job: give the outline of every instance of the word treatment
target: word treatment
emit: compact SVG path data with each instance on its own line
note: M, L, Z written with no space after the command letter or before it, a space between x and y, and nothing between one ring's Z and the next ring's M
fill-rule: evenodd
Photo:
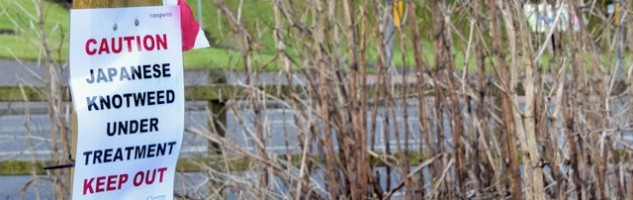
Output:
M159 156L171 155L173 151L176 141L172 141L170 142L156 143L140 145L114 148L110 148L101 150L93 150L82 152L85 159L85 165L92 164L97 164L114 162L121 161L142 159L151 158Z

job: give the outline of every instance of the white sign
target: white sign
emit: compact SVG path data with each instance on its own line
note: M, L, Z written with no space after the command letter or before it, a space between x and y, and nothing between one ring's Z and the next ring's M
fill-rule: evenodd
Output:
M574 31L579 31L580 23L578 17L573 15L571 18L568 11L570 7L566 4L561 4L553 8L553 6L549 4L544 3L538 4L532 4L528 3L523 6L524 10L524 14L532 31L542 33L548 32L554 25L555 19L559 11L560 13L560 17L558 25L556 26L556 30L561 31L567 31L570 23L572 25Z
M162 7L148 7L71 10L70 45L70 79L72 98L77 114L78 133L73 184L73 199L172 199L176 163L181 145L184 126L184 92L181 36L179 6L164 6Z

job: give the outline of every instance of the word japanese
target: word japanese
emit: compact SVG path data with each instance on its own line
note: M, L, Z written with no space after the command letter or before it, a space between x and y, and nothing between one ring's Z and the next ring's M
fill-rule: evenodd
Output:
M166 77L171 77L170 67L170 63L165 63L161 64L145 64L136 66L116 68L107 68L89 69L90 77L86 79L86 82L90 84L94 83L107 82L113 82L115 77L119 76L119 81L126 81L146 79Z

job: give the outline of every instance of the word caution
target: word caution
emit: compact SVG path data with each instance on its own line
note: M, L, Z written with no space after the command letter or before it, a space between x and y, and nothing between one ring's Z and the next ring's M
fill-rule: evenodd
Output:
M85 44L85 50L86 54L90 55L113 54L118 54L123 52L124 49L127 52L131 52L135 51L139 52L144 51L151 51L164 49L166 50L168 48L167 43L167 34L155 34L157 35L131 36L117 37L96 39L92 38L88 39Z

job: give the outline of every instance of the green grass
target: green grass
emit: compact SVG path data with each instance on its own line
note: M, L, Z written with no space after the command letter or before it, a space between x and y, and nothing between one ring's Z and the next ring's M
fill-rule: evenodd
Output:
M39 45L39 41L36 35L40 34L37 21L36 6L29 0L0 0L0 28L13 30L18 34L14 35L0 35L0 58L7 59L11 59L18 58L26 60L38 60L42 54ZM61 54L57 53L52 54L54 59L61 60L66 60L67 56L67 41L62 39L63 35L67 36L69 15L67 11L63 8L55 4L49 3L44 3L43 10L47 22L45 25L48 38L48 43L53 47L62 44L62 49Z
M239 70L243 69L244 64L240 52L232 50L221 49L215 48L206 48L204 49L199 49L186 52L183 54L183 58L185 65L187 69L217 68L229 70ZM265 63L273 59L275 55L263 54L261 55L255 55L253 58L254 62ZM274 70L279 69L277 66L273 66L268 70Z
M258 42L262 52L273 55L275 51L272 30L274 27L274 15L271 1L259 0L244 1L242 6L241 19L244 25ZM201 0L203 16L202 24L210 42L213 46L224 47L234 47L236 43L235 38L231 36L232 30L230 25L224 14L220 13L215 5L213 0ZM239 0L226 0L227 6L232 10L234 15L237 15L239 6ZM198 20L198 6L197 1L188 1L189 5L194 13L194 17Z
M8 29L13 30L18 33L14 35L0 35L0 59L4 59L37 60L42 58L43 52L40 47L40 41L38 40L39 30L37 26L36 7L31 0L0 0L0 29ZM54 60L61 61L66 61L68 57L68 49L69 11L56 4L45 1L44 9L49 47L56 49L61 44L61 49L54 51L52 55ZM243 68L243 63L241 59L239 51L223 48L207 48L185 52L183 56L185 68L190 69L212 68L235 69L239 69ZM218 35L218 38L212 37L212 39L226 42L221 44L214 44L217 46L230 46L231 41L228 36L219 37L221 31L229 31L228 25L225 25L224 29L206 29L212 35ZM212 24L206 21L218 20L216 14L214 18L210 13L214 13L215 8L210 8L212 1L206 0L204 1L205 22ZM254 56L254 62L266 63L274 56L264 53L263 56ZM197 12L197 4L192 3L194 12ZM243 17L255 17L244 14ZM258 1L262 6L264 1ZM228 1L231 2L240 2L238 1Z
M183 56L186 69L218 68L230 70L238 70L243 69L243 62L240 54L237 49L234 34L224 14L220 13L212 0L202 0L203 22L203 27L213 48L199 49L185 52ZM0 11L7 10L0 18L0 28L7 29L13 29L17 31L18 35L0 35L0 59L12 59L17 58L25 60L38 60L42 55L36 35L30 25L36 23L35 19L28 18L26 13L35 16L35 6L31 0L0 0ZM271 62L275 54L275 47L272 32L274 25L274 15L271 1L257 0L255 1L245 1L242 7L241 18L245 26L256 40L255 50L259 54L253 57L253 65L258 66L270 63L263 71L280 70L278 62ZM46 14L49 42L54 48L63 43L60 50L53 52L53 58L59 61L66 61L68 56L68 46L69 11L53 3L45 2L44 9ZM414 66L414 57L411 45L407 46L406 61L402 62L398 36L396 37L393 61L396 66ZM371 40L367 52L368 63L377 63L378 55L375 46L375 41ZM430 42L425 42L424 57L433 62L433 50ZM227 5L237 16L240 0L226 0ZM303 2L296 2L293 6L297 13L305 12ZM197 18L198 6L197 1L189 1L195 17ZM461 68L463 64L463 55L456 54L457 67ZM288 51L292 54L297 51L289 44ZM341 49L345 48L343 41ZM58 28L54 30L50 30L54 27Z
M230 26L224 14L220 13L212 0L202 0L203 22L203 27L213 48L192 50L183 54L186 69L219 68L230 70L238 70L243 69L243 62ZM35 16L35 6L31 0L0 0L0 28L18 31L16 35L0 35L0 59L6 59L39 60L43 54L39 47L39 42L34 31L38 31L37 27L29 28L31 24L36 24L36 19L28 18L27 14ZM274 14L270 1L257 0L255 1L245 1L242 7L241 18L245 26L253 36L256 42L255 49L258 55L253 57L253 62L255 66L272 63L266 66L265 71L277 70L281 67L275 62L269 62L274 58L275 52L274 39L272 35L272 29L274 25ZM48 39L52 47L57 47L60 43L64 45L57 51L53 52L53 58L59 61L66 61L68 56L69 11L53 3L45 2L44 6ZM368 48L368 61L375 64L378 58L375 48ZM227 4L236 16L239 6L239 0L226 0ZM396 56L393 62L399 66L403 64L399 56L399 48L395 47ZM197 19L198 5L196 1L189 1L190 5ZM300 1L293 6L297 13L302 13L304 5ZM407 65L412 66L414 62L412 58L413 53L407 53ZM426 51L425 55L432 57L431 51ZM288 52L296 52L293 48L289 46ZM54 30L50 30L54 27L58 28Z
M212 47L185 52L183 56L185 69L198 69L215 68L229 70L239 70L243 69L244 64L237 46L236 38L224 14L220 13L212 0L202 0L203 19L202 23ZM39 32L37 25L36 10L32 0L0 0L0 29L9 29L18 33L14 35L0 35L0 59L39 60L43 55L37 36ZM270 1L260 0L244 1L242 7L241 18L244 25L254 37L256 42L254 49L257 55L253 56L253 66L260 66L267 64L263 71L271 71L280 69L279 62L271 62L275 57L275 47L273 35L274 19L273 8ZM58 5L45 1L44 6L46 25L49 46L54 49L61 45L61 49L54 51L52 55L56 61L66 61L68 57L68 47L69 11ZM393 61L396 66L415 67L414 54L410 42L406 43L405 61L402 60L402 53L400 49L399 32L396 32ZM432 67L434 50L430 41L430 31L422 31L423 37L428 39L423 42L424 50L422 55ZM370 35L367 50L367 63L376 64L379 56L376 47L375 35ZM459 47L461 41L454 41L455 60L456 68L462 70L465 66L465 47ZM430 25L428 12L421 12L419 21L421 29L428 29ZM225 0L228 6L237 16L240 0ZM299 16L306 12L304 2L296 2L293 6ZM289 40L288 50L292 56L297 54L292 41L299 38L285 36ZM602 53L600 57L603 63L613 63L610 53ZM198 6L197 1L189 1L191 7L197 19ZM347 55L345 41L341 41L339 48L346 59ZM475 69L472 49L468 66L471 71ZM541 61L544 68L549 68L546 56L542 56ZM306 17L303 22L310 27L310 17ZM590 62L590 58L584 58L588 66ZM402 30L409 34L406 26ZM371 17L369 24L375 23ZM374 69L369 72L375 73Z

